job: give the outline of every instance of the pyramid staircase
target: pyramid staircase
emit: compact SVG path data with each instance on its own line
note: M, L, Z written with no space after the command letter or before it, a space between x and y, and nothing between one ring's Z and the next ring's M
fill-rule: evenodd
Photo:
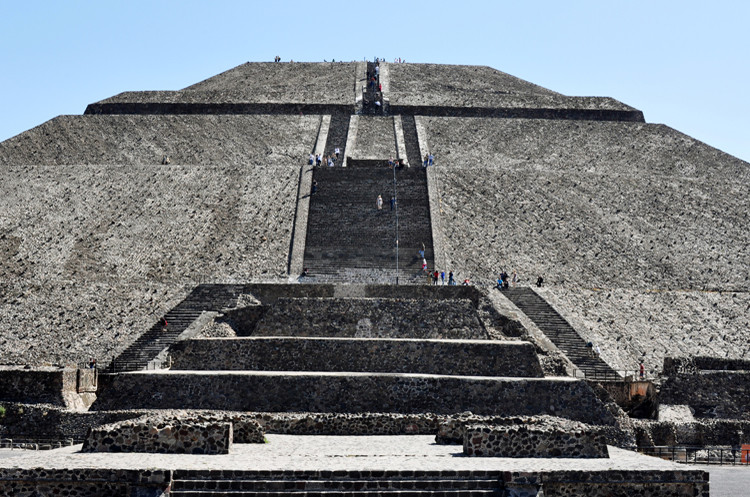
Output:
M357 281L394 283L397 275L400 282L424 283L428 280L421 270L421 261L418 255L423 243L429 268L433 259L431 229L426 174L421 168L401 168L396 170L398 205L399 271L396 273L396 212L390 208L390 199L394 191L394 170L388 167L386 161L350 160L347 168L316 168L312 176L318 184L318 191L310 200L304 262L304 267L309 268L310 276L305 282L336 282ZM376 199L379 194L383 199L383 210L376 209Z
M175 472L170 493L171 497L248 496L278 497L285 495L304 497L436 497L493 497L499 495L501 473L480 470L468 471L343 471L234 471L184 470Z
M336 159L335 166L337 167L342 166L346 152L345 148L349 131L350 119L350 114L342 113L332 113L326 143L324 150L324 156L335 156L335 150L338 146L340 150L339 158ZM327 167L327 164L323 163L321 167Z
M586 347L586 342L564 318L545 300L530 288L524 287L518 287L503 290L502 293L531 319L536 325L584 374L587 379L598 380L622 380L621 376L598 356L592 355L591 347Z
M165 317L167 324L166 329L161 319L118 356L112 360L105 370L111 372L134 371L148 368L150 363L166 348L173 344L182 333L205 311L215 311L234 306L242 289L241 285L204 284L198 286L181 302L167 313Z

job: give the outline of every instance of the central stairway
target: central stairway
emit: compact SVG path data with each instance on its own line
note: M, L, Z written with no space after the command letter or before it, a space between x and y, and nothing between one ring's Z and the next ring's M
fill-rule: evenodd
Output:
M395 170L396 182L397 209L391 209L390 199L394 194L394 170L387 165L387 161L349 159L347 168L322 166L314 170L313 177L319 188L310 200L304 263L310 275L306 282L345 281L395 283L397 275L400 283L427 281L421 270L420 250L424 247L429 268L433 259L431 229L426 174L422 168L401 168ZM396 216L398 212L398 272L396 268ZM376 209L376 199L379 194L384 202L381 210Z

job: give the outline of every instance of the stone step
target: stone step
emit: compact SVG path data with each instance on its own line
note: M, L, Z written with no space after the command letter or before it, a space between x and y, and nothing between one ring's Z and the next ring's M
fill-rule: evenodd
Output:
M173 370L325 371L330 372L387 372L482 376L544 377L534 349L530 343L518 341L470 340L425 340L364 338L252 337L248 338L203 339L181 341L172 346Z
M482 479L450 479L424 478L422 479L288 479L239 479L173 480L172 491L201 490L234 490L279 492L283 491L290 492L319 491L341 490L354 492L392 490L416 490L420 491L435 490L492 490L497 488L498 480L494 478Z
M250 490L246 491L238 490L171 490L170 497L224 497L228 496L239 497L279 497L285 495L293 495L301 497L491 497L500 495L497 490L461 490L445 489L423 490L351 490L343 489L311 490L295 490L287 489L275 491Z

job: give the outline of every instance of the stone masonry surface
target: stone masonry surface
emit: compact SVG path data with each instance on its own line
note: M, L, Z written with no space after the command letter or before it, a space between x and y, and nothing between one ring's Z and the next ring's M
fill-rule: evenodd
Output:
M300 163L313 146L320 117L87 116L56 119L0 144L0 160L5 178L0 189L0 330L0 363L31 364L70 364L98 357L100 362L120 352L184 297L197 281L285 280ZM181 165L159 165L163 153L185 162Z
M553 458L557 457L572 458L607 458L608 454L605 435L590 431L586 425L582 424L575 429L558 430L554 427L539 425L512 425L502 426L480 425L469 425L465 427L463 453L469 456L494 457Z
M749 258L750 239L747 231L750 173L748 164L662 125L513 119L491 120L424 117L427 144L437 157L444 222L453 227L446 242L449 262L457 275L488 284L500 269L519 272L523 283L532 284L540 274L550 288L542 294L585 338L601 346L604 360L617 369L634 369L645 356L648 371L654 371L674 348L682 355L714 355L741 358L750 352L742 335L748 326L748 273L742 269Z
M169 349L173 359L171 370L254 370L277 371L339 371L392 372L488 376L543 377L534 348L530 343L517 341L465 340L362 339L290 338L254 338L202 339L179 342Z
M224 439L216 445L212 440L195 441L203 435L197 432L191 436L194 446L198 447L205 443L213 449L220 448L226 452L212 452L215 453L226 453L231 447L225 444L231 441L235 443L265 443L265 433L258 420L259 413L246 413L215 411L194 411L173 410L152 412L141 416L136 419L126 420L99 426L89 430L82 450L92 452L99 451L122 452L133 451L148 452L152 450L147 448L148 444L156 442L164 435L166 442L173 450L162 451L154 450L158 452L177 453L180 449L187 449L188 440L181 441L174 438L178 433L172 428L169 433L157 433L168 426L174 427L185 426L188 430L192 424L199 428L205 425L212 425L213 434ZM118 451L112 447L113 443L130 445ZM231 434L223 428L216 429L226 424L232 425ZM182 450L182 453L201 453L188 450ZM123 442L126 438L129 443ZM142 446L147 450L141 450ZM119 443L116 438L120 437Z

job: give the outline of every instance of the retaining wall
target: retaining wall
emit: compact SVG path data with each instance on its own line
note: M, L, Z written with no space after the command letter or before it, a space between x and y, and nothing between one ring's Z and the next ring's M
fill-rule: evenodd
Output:
M249 370L272 371L334 371L391 372L489 376L543 377L542 370L531 343L505 341L362 339L290 338L271 338L238 338L189 340L176 343L170 349L173 359L172 370Z
M516 415L550 414L597 424L613 424L614 420L584 381L565 378L536 378L522 379L374 373L316 373L214 372L198 373L161 372L157 373L129 373L113 375L100 375L100 394L91 409L98 410L125 409L215 409L240 411L301 412L389 412L410 413L429 412L443 414L471 411L477 414Z
M709 371L698 374L681 374L669 377L662 384L659 394L659 402L665 404L688 404L694 411L695 418L721 418L750 420L750 375L750 371Z
M0 367L0 401L11 402L46 403L58 405L66 405L65 393L72 394L77 393L77 378L76 369L68 368L64 369L51 367L43 368L27 369L23 367L11 367Z

